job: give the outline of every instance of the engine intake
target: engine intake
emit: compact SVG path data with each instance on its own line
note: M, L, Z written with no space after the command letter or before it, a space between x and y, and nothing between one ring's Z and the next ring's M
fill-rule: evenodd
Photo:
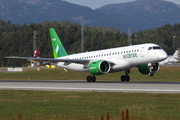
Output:
M108 73L110 70L110 64L106 61L99 60L99 61L92 62L89 66L88 71L89 69L89 72L93 75L99 75Z
M151 76L158 71L160 67L159 64L160 63L149 63L151 64L140 65L138 69L141 74L149 74Z

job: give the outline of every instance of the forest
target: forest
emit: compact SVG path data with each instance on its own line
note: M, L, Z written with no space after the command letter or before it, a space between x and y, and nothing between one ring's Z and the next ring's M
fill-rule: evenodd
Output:
M40 57L45 58L53 58L53 54L49 31L49 28L54 28L62 42L68 54L78 53L81 52L81 25L67 21L60 22L56 21L51 21L53 22L46 21L42 23L36 24L32 23L28 25L24 24L22 25L16 24L12 24L9 20L6 22L0 19L0 67L13 66L27 66L31 63L25 60L13 59L5 59L4 56L10 56L33 57L33 31L37 30L37 46L39 46L40 53ZM132 33L131 37L132 41L132 45L140 44L145 43L155 43L159 45L169 54L173 54L176 48L180 48L180 24L176 24L172 25L166 23L164 26L149 30L140 31ZM85 51L90 51L104 49L112 48L116 47L127 46L128 42L128 34L125 32L120 32L117 28L100 27L96 26L92 27L84 26L84 47Z

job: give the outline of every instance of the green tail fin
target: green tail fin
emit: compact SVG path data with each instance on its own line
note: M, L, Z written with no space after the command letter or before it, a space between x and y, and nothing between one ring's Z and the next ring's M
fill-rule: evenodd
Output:
M50 33L52 46L53 50L54 58L56 58L66 56L68 55L66 51L63 46L63 45L60 40L57 34L54 29L55 28L51 28L49 29Z

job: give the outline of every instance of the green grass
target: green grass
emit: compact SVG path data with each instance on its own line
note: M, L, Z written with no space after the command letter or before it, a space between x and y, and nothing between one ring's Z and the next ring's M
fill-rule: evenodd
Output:
M103 114L106 120L106 115L109 110L110 120L114 120L121 119L121 111L124 110L129 109L130 120L167 120L165 119L171 120L175 120L180 119L180 113L179 115L180 105L180 94L163 94L129 93L122 93L114 92L116 93L108 92L65 92L31 91L22 91L4 90L0 90L0 120L17 120L19 117L19 115L22 115L22 119L33 120L83 120L87 119L88 120L100 120L101 115Z
M172 120L180 119L180 113L179 115L180 105L180 94L160 94L138 93L98 92L62 92L24 91L2 90L0 92L0 120L17 120L21 114L23 119L32 120L83 120L100 120L101 115L104 114L105 120L108 110L110 114L110 120L114 120L121 119L121 111L129 108L130 120L167 120L165 119ZM67 73L62 69L58 68L54 69L41 69L40 73L37 73L36 68L25 68L25 71L20 73L6 73L6 68L0 68L0 79L3 80L86 80L86 76L90 74L85 72L85 73L69 71ZM131 70L131 81L180 81L180 77L179 70L180 72L180 67L162 67L152 78L147 75L141 75L136 68ZM97 76L97 80L119 81L120 76L125 72L119 72L117 73L109 74Z
M87 72L77 72L68 70L68 72L65 72L63 69L59 68L53 69L41 68L41 69L40 73L37 73L36 68L24 68L25 70L24 72L16 73L14 73L0 72L0 80L86 80L86 77L91 74ZM131 76L131 81L180 81L180 76L179 71L180 73L180 67L177 67L173 66L171 67L161 67L161 69L152 77L151 77L147 75L143 75L140 73L139 72L137 68L135 68L131 69L130 78ZM96 76L97 80L118 81L119 81L121 76L122 74L123 76L124 72L118 72L116 73L111 73L103 75ZM5 68L0 68L0 71L5 71Z

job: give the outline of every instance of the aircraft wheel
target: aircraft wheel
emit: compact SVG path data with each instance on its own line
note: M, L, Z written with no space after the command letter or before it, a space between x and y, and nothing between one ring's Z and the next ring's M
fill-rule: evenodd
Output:
M94 76L92 76L92 82L96 82L96 77Z
M91 76L87 76L87 82L91 82L92 81L92 77Z
M129 82L130 80L130 76L129 75L125 76L126 78L126 82Z
M121 81L124 82L125 82L126 78L123 74L121 77Z

